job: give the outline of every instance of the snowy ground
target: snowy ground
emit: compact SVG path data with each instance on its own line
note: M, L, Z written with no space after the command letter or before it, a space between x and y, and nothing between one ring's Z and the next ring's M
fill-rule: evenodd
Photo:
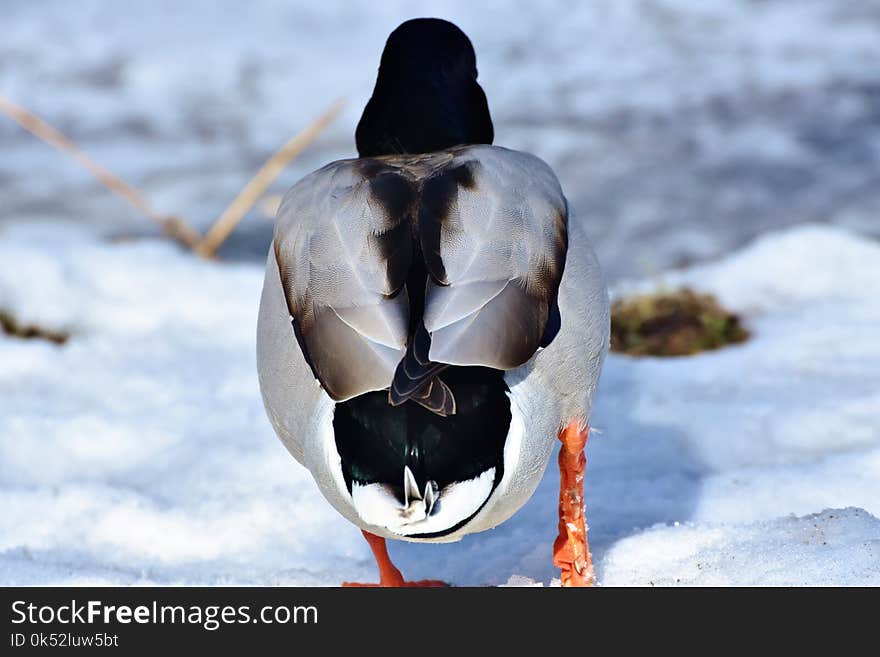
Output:
M434 14L454 20L471 36L477 50L480 76L494 114L498 144L536 152L557 170L577 215L585 219L611 279L632 278L723 254L760 233L799 222L828 222L880 235L880 199L880 0L622 0L495 2L406 0L360 1L266 0L243 3L205 0L123 3L112 0L52 1L4 0L0 64L0 91L61 127L98 159L143 189L160 209L181 214L202 228L214 219L268 154L341 94L351 100L345 115L279 180L274 191L283 191L303 174L332 159L353 154L353 129L370 90L386 35L405 18ZM67 161L0 116L0 222L66 218L104 232L149 232L142 219ZM255 211L227 248L227 253L262 260L272 226Z
M205 263L160 242L109 243L67 224L0 225L0 306L24 321L71 331L67 345L0 338L0 584L336 584L344 579L373 580L374 568L365 542L322 500L308 473L291 459L274 435L263 413L255 374L254 331L262 272L258 265ZM806 226L771 235L720 261L637 285L689 283L714 293L745 316L755 337L741 346L680 360L609 357L594 411L595 434L588 447L587 505L598 578L603 584L880 584L880 340L880 245L837 228ZM440 577L458 585L506 583L513 575L548 583L554 575L550 560L558 479L552 466L534 497L520 513L502 527L443 547L393 543L391 553L409 577Z

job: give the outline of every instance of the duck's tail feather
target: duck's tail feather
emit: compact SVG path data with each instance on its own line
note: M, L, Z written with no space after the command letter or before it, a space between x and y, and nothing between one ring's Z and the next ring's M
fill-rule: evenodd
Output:
M430 336L421 321L407 346L404 357L397 366L389 391L389 403L393 406L398 406L409 400L415 401L432 412L442 416L454 415L456 405L452 390L437 376L449 365L431 362L428 356L430 345Z

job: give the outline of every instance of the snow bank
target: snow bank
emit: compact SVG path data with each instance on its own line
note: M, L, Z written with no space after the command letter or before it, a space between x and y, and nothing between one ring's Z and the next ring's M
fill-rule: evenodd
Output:
M4 582L208 582L321 583L355 575L351 567L322 573L335 560L346 561L359 552L357 531L339 523L312 485L310 475L293 463L268 426L259 397L254 354L254 334L262 274L257 267L204 263L162 242L106 244L54 227L7 229L0 238L0 305L25 321L66 328L73 334L66 346L0 338L0 516L0 576Z
M622 540L610 550L605 558L606 576L604 585L708 585L712 586L753 585L795 586L800 585L880 585L880 520L861 509L848 508L825 511L807 516L783 518L732 527L708 523L653 528L635 537Z
M72 332L66 346L0 337L0 563L0 584L335 584L344 579L374 579L371 557L359 534L323 502L308 473L288 456L264 418L255 372L254 333L262 271L258 266L207 263L160 242L109 243L61 225L6 225L0 233L0 307L22 320ZM755 338L740 346L684 359L609 358L594 411L595 434L588 445L587 514L599 580L605 584L880 584L880 577L880 361L879 246L834 228L805 227L769 236L718 263L666 276L666 285L686 283L714 293L745 316ZM506 525L448 546L392 544L391 553L410 578L441 577L456 584L550 582L555 574L550 561L558 478L552 466L532 500Z

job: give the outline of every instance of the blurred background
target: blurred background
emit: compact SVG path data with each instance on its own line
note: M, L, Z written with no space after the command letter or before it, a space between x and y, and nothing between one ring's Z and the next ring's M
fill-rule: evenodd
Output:
M141 190L163 212L180 214L204 232L268 155L341 96L349 100L343 115L277 180L271 191L279 194L306 173L331 160L354 155L353 130L370 92L387 33L408 17L433 14L455 21L471 38L477 51L479 72L495 122L497 144L536 153L557 170L578 220L584 221L610 279L631 278L709 258L739 246L761 232L800 222L828 222L880 235L880 3L875 0L595 0L588 2L319 2L299 0L120 3L112 0L56 1L1 0L6 28L0 47L0 91L61 129L89 154ZM0 115L0 222L46 219L85 223L107 234L156 232L154 227L67 159ZM225 257L263 260L271 235L271 218L257 205L223 249Z
M372 89L385 38L408 17L438 16L455 22L472 38L496 130L496 144L537 154L553 167L616 292L637 286L662 281L713 294L744 322L729 347L687 358L608 357L594 405L585 496L597 573L604 584L880 584L880 345L880 37L880 0L627 0L479 2L285 0L227 1L0 0L0 93L63 131L90 156L135 186L162 214L179 215L204 234L269 155L343 96L346 109L270 187L267 201L330 160L355 156L354 129ZM219 263L199 259L165 241L116 239L159 236L160 229L72 162L0 112L0 507L0 583L195 583L332 584L375 577L373 562L359 532L323 501L307 471L289 458L266 420L254 365L255 314L274 222L265 202L257 202L221 249ZM512 574L550 583L559 476L552 464L531 501L504 526L444 547L394 543L390 553L410 578L443 578L455 584L503 584ZM692 315L715 326L703 304Z

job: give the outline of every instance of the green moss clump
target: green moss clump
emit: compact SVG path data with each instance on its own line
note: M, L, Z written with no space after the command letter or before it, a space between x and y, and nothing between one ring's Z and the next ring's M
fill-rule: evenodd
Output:
M720 348L726 345L744 342L749 336L749 332L743 327L739 316L722 308L713 295L700 294L689 288L682 288L674 291L662 291L616 300L611 307L611 350L634 356L683 356Z

